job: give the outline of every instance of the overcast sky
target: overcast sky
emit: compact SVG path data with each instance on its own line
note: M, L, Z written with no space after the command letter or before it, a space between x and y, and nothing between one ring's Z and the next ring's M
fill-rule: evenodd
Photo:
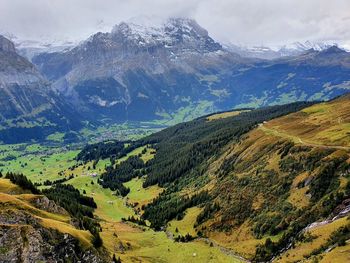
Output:
M10 33L24 39L59 39L82 40L97 31L109 31L114 24L142 15L149 15L161 17L177 16L194 18L201 25L208 30L210 35L217 40L224 42L230 42L245 45L279 45L296 41L334 41L350 46L350 0L0 0L0 33Z

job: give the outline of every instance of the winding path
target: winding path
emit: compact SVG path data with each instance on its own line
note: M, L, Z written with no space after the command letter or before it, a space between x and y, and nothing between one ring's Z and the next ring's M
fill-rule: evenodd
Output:
M334 149L350 151L350 147L348 146L332 145L320 144L307 142L303 141L300 137L292 135L273 129L267 127L262 124L260 124L259 127L259 129L267 133L269 133L279 137L281 137L289 139L297 143L299 143L307 146L323 148L328 149Z

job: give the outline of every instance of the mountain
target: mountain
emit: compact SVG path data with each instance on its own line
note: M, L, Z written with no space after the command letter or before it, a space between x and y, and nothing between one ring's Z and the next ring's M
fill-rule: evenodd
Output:
M233 44L226 44L224 45L225 49L226 49L243 57L254 58L261 59L265 59L269 60L278 58L282 57L281 53L278 51L266 46L254 46L250 47L237 45Z
M282 58L270 61L263 61L257 64L253 67L247 68L241 73L230 77L230 84L237 89L230 91L237 96L231 99L235 107L252 107L268 105L281 104L293 101L304 100L327 100L345 93L349 90L349 77L350 69L349 65L350 53L347 52L335 46L333 46L325 50L320 51L310 50L300 55L296 56Z
M267 46L246 46L231 44L226 44L225 48L233 52L238 54L243 57L249 57L254 58L265 59L269 60L276 59L284 57L300 55L305 52L312 49L317 51L321 51L329 48L337 44L329 42L315 42L308 41L304 42L296 42L286 45L279 47L272 48Z
M68 131L71 129L77 129L80 127L79 120L79 116L51 87L49 83L40 73L31 62L16 53L15 47L13 43L4 37L0 35L0 140L6 143L19 142L32 139L44 139L49 134L58 131Z
M155 27L147 27L137 24L124 22L114 27L111 33L97 33L81 44L69 51L65 52L42 54L33 58L33 62L37 65L39 69L49 80L54 81L54 86L67 97L71 99L73 104L83 113L116 120L134 120L153 119L165 114L174 112L179 108L202 102L209 101L210 107L213 101L219 101L227 95L226 89L215 90L210 88L210 83L216 80L216 76L241 64L240 56L224 51L221 45L210 38L207 31L200 27L194 20L186 19L170 19Z
M165 189L150 203L141 207L134 203L135 210L141 218L150 222L153 229L164 231L178 242L190 242L194 239L205 240L213 246L219 246L225 253L242 257L253 262L299 262L303 260L323 262L348 262L350 246L350 180L349 176L350 144L349 122L350 118L350 94L331 101L322 103L295 103L252 110L243 110L219 113L203 117L165 129L118 150L120 142L89 145L78 155L81 161L97 161L108 153L115 158L125 156L125 151L132 151L136 148L146 146L154 149L155 154L152 160L145 164L136 156L129 157L122 162L108 167L101 177L100 184L113 190L122 195L128 196L128 181L142 177L144 190L157 185Z
M255 107L285 103L300 100L326 100L345 93L349 89L350 69L348 62L350 54L334 46L298 52L292 56L285 56L270 60L264 60L242 57L224 47L209 36L207 31L198 25L193 19L173 18L154 24L137 23L133 21L123 22L115 26L110 33L98 33L72 49L60 52L43 53L33 57L33 61L43 75L53 82L53 86L78 110L81 115L112 122L129 120L134 121L151 120L173 116L181 110L203 114L219 110L226 110L239 107Z

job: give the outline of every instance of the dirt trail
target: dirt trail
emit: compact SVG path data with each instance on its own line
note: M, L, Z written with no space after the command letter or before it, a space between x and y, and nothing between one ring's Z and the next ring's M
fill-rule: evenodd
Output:
M217 248L220 249L221 252L234 258L240 261L249 263L250 261L241 256L237 254L232 250L228 248L224 247L220 245L214 241L208 238L198 238L198 240L201 240L207 243L208 244L212 244L212 246Z
M272 134L276 136L286 138L291 140L296 143L302 144L307 146L323 148L328 149L334 149L350 151L350 147L346 146L334 145L329 145L313 143L303 141L301 138L296 136L285 133L282 132L275 129L272 129L267 127L262 124L260 124L258 128L267 133Z

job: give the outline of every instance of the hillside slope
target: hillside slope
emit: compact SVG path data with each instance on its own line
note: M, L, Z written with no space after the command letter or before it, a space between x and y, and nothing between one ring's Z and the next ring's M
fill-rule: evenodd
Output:
M210 191L214 200L205 206L204 210L197 219L196 227L218 243L256 261L268 260L274 255L282 255L273 259L277 262L296 262L303 259L330 262L330 258L337 258L338 262L344 262L350 259L350 245L344 242L349 239L350 221L347 217L349 212L350 136L349 118L350 114L350 96L345 96L330 102L318 104L294 113L267 122L243 136L239 142L227 146L220 157L209 163L208 174L215 182Z
M350 221L348 217L350 210L350 156L349 143L350 139L349 118L350 95L346 95L332 101L313 105L300 103L242 112L224 113L204 117L166 129L136 142L133 147L148 145L155 149L155 157L143 166L136 156L128 159L123 163L108 167L101 177L101 184L121 195L127 195L129 190L122 184L136 177L144 177L143 187L158 185L166 189L149 204L137 209L142 219L149 220L153 229L165 231L179 242L189 242L194 238L206 241L221 248L255 262L269 261L282 262L312 261L331 262L329 258L336 258L338 262L346 262L349 258ZM84 161L99 158L99 151L108 154L108 149L114 149L109 142L104 150L103 143L96 148L89 146L79 155ZM117 159L122 152L111 150L110 156ZM96 151L90 156L91 150Z
M8 180L0 178L0 262L60 262L64 257L66 262L108 262L108 257L104 256L92 248L91 240L92 236L88 231L79 229L74 225L74 221L64 209L51 201L45 196L32 194L15 185Z

